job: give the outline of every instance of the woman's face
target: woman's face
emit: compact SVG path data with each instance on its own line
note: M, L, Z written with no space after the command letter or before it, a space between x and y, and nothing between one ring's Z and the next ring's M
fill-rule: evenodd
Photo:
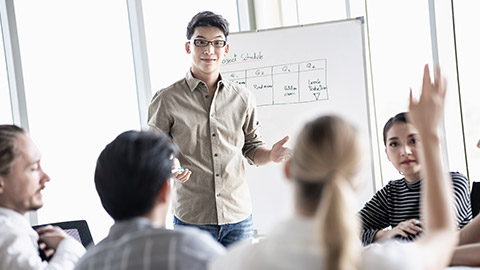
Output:
M421 167L418 159L417 152L418 151L417 147L420 142L417 129L411 123L396 123L386 132L386 153L389 160L398 171L405 176L406 180L410 182L416 182L420 177L420 173Z

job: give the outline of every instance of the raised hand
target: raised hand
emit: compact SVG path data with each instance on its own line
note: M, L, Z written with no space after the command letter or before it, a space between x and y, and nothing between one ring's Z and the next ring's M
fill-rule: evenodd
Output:
M422 93L419 100L414 100L410 91L409 118L419 131L435 132L443 117L445 96L446 92L446 82L444 77L442 77L439 66L435 70L435 77L432 84L428 65L425 64L423 80Z

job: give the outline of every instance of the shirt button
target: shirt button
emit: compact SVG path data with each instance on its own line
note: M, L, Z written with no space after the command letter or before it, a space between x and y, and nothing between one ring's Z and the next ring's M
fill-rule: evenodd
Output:
M209 96L207 95L205 95L205 98L209 98Z
M220 193L217 193L216 196L219 197L220 197Z
M214 133L211 135L214 137L217 135Z
M213 155L216 157L219 155L216 153Z
M219 174L216 174L216 177L219 177Z

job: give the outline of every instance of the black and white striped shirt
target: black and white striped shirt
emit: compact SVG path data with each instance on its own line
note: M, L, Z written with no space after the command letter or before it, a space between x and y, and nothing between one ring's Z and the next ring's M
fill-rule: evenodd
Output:
M363 227L361 236L364 246L372 243L375 235L379 231L390 226L393 228L403 221L410 219L422 219L420 216L420 196L421 180L414 183L409 183L403 177L402 179L390 181L387 185L377 192L370 201L368 201L359 213L361 218ZM457 219L458 227L462 228L469 223L472 218L469 183L468 179L460 173L456 172L450 172L453 184L457 213ZM409 235L408 239L398 236L404 240L413 240L416 235Z

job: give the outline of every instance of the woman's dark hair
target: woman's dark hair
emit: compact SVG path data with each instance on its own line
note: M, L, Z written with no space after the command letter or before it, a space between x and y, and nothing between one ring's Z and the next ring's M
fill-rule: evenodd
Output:
M390 118L386 123L383 129L383 137L384 145L386 145L386 139L387 133L394 124L399 123L410 123L410 122L407 117L407 113L405 112L401 112Z
M224 34L226 40L229 33L229 24L227 20L220 15L214 13L210 11L204 11L196 14L191 20L188 24L186 36L187 36L187 40L190 40L194 33L196 27L216 27L220 29Z
M128 131L119 135L116 139L106 146L98 158L95 173L95 185L103 206L107 212L111 215L114 220L124 220L143 215L148 213L153 209L158 191L166 184L171 176L172 164L172 158L176 154L177 149L170 139L164 135L141 131Z

